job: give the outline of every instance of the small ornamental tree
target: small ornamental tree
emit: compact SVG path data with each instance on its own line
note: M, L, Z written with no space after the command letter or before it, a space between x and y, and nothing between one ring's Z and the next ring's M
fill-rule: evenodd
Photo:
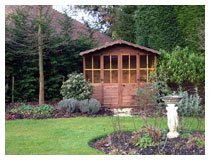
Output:
M77 100L91 99L93 92L93 87L89 82L85 80L83 75L81 72L80 74L76 73L73 73L68 75L68 80L64 82L61 88L61 94L63 97L63 99L66 99L73 98Z

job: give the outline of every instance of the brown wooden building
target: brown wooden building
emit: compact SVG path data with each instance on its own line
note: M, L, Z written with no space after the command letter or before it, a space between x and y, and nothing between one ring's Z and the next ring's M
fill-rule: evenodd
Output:
M155 72L156 56L162 54L159 52L154 50L121 40L118 40L113 42L106 44L100 47L85 51L80 53L83 57L83 72L86 79L90 81L95 88L93 98L99 100L102 106L115 108L118 107L131 107L136 106L136 88L140 88L144 87L145 83L150 83L150 79L149 76L150 72Z

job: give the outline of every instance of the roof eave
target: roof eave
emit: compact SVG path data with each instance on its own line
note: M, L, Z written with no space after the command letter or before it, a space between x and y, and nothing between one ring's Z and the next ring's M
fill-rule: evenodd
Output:
M120 45L125 44L132 47L139 49L144 50L148 52L150 52L154 54L160 55L161 53L161 52L148 48L135 44L121 40L117 40L117 41L112 42L108 44L106 44L100 47L96 48L81 52L80 55L84 56L82 55L93 53L99 50L110 47L114 45L118 44Z

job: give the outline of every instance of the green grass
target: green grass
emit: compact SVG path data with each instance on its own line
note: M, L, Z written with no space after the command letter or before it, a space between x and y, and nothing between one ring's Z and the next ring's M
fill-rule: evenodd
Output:
M95 118L79 117L76 118L47 119L45 120L24 120L6 121L6 130L5 149L7 155L100 155L105 154L88 146L88 143L93 140L106 135L113 132L113 128L112 123L110 117L99 117ZM130 131L134 130L134 126L132 118L128 117L122 117L121 120L121 127L126 131ZM159 126L162 130L163 128L167 129L167 118L163 118L158 121L162 123ZM143 124L140 118L135 117L135 122L137 127L141 128ZM192 118L193 124L192 130L195 130L196 126L196 120ZM154 123L154 118L148 118L149 123ZM204 131L204 124L201 128L202 131Z

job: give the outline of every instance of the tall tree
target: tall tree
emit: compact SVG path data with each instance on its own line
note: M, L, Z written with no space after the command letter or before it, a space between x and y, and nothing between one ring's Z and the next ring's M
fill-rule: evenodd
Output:
M97 29L106 34L110 36L114 36L113 35L115 31L115 27L114 29L113 25L116 21L116 15L119 9L119 6L117 5L78 5L73 7L78 11L82 11L81 10L85 12L94 17L94 21L96 28L94 29Z
M114 33L112 34L114 38L119 39L121 39L134 43L136 42L135 31L135 22L134 17L136 9L137 11L137 6L127 5L129 6L125 5L127 6L120 6L119 11L116 16L117 16L116 21L117 22L113 24L113 28L115 28L115 31L113 31Z
M26 90L27 87L31 86L33 89L33 95L37 91L35 85L31 84L36 80L37 74L36 69L28 66L36 64L39 68L40 81L40 86L39 99L40 105L44 103L44 82L43 59L43 55L46 55L50 53L50 49L53 47L51 43L53 35L52 36L53 29L51 25L51 17L48 11L51 6L35 6L23 6L16 8L16 11L10 15L8 17L6 24L6 66L13 66L9 68L19 70L11 74L16 74L17 78L14 78L18 81L17 85L21 82L19 89L25 91L20 91L20 93L16 92L16 94L22 94L22 98L20 100L24 99L25 100L32 100L35 98L27 93L23 94ZM38 14L30 14L31 12L35 12L38 11ZM19 57L19 62L16 61L17 59L13 57ZM37 60L37 55L39 55L39 63Z
M39 60L39 105L45 104L44 103L44 76L43 61L43 50L42 45L43 47L42 36L42 14L43 6L39 6L38 9L38 18L37 16L38 22L38 44Z
M181 31L179 30L178 25L176 14L174 10L174 6L138 6L138 8L135 14L136 36L136 42L141 45L152 48L157 50L162 49L168 50L168 51L172 50L175 46L179 45L180 46L184 46L184 42L181 35Z
M188 46L194 50L195 52L199 51L200 52L204 52L205 50L205 6L198 5L194 5L188 6L185 5L181 6L175 6L175 10L177 14L177 18L179 25L179 29L182 31L184 40L186 41L187 46Z

